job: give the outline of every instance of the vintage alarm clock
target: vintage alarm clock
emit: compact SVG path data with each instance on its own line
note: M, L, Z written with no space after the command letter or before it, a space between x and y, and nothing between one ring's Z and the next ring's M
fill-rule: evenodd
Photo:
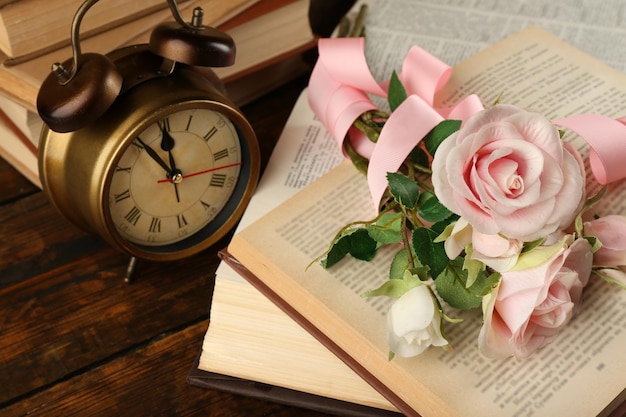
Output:
M253 129L237 107L225 97L221 83L209 67L229 66L235 61L235 44L227 34L202 25L202 9L195 9L190 24L184 21L174 0L167 0L176 22L163 23L152 30L149 44L118 49L105 56L93 53L81 53L79 39L80 23L87 10L98 0L88 0L77 10L72 26L73 57L62 64L54 64L51 73L42 84L37 100L38 111L45 124L40 136L39 172L44 190L53 204L63 215L80 228L100 235L110 244L131 256L131 266L136 258L163 261L175 260L192 255L212 245L232 228L240 218L256 186L260 168L259 148Z

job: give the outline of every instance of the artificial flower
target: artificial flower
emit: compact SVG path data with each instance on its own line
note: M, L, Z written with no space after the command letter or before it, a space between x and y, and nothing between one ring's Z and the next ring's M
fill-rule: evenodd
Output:
M516 263L523 246L523 242L515 239L510 239L498 234L487 235L476 230L463 218L459 218L454 225L451 234L445 241L444 245L447 255L450 259L454 259L461 254L468 244L472 245L470 258L481 262L498 272L503 272L512 268Z
M602 246L594 253L594 265L605 266L626 266L626 216L618 215L607 215L584 223L584 234L587 236L594 236L599 240Z
M524 358L551 342L570 321L579 307L584 286L587 284L592 269L592 247L586 239L576 239L570 246L565 239L555 255L536 267L503 273L497 289L483 299L484 322L479 335L479 349L486 357L501 358L512 356Z
M511 105L500 104L477 113L441 144L436 152L432 165L432 179L437 197L447 208L463 217L479 232L490 235L501 234L511 239L534 241L571 224L584 197L585 179L578 156L572 154L571 148L564 147L558 131L550 121L538 113L528 112Z
M398 356L409 357L419 355L430 346L444 346L448 344L441 332L441 314L430 290L427 285L420 285L411 289L404 294L391 306L387 316L387 341L391 351Z
M593 143L612 142L623 135L623 121L596 115L579 115L551 121L542 115L502 103L486 109L475 94L464 97L452 107L440 108L433 99L450 77L452 69L419 48L412 48L404 61L401 74L392 73L389 81L381 84L363 77L347 77L337 52L350 45L362 46L362 42L340 43L338 50L330 47L333 41L329 39L320 50L319 71L314 71L310 100L316 113L357 168L366 175L372 199L379 212L374 219L351 222L337 234L321 263L327 267L349 253L357 259L372 259L381 247L397 246L386 281L365 295L398 298L388 314L387 340L392 351L401 356L416 356L432 345L447 346L442 334L442 317L454 323L443 309L471 310L483 306L483 323L478 340L481 352L490 357L525 357L554 340L579 309L583 288L592 274L626 289L626 216L616 216L582 223L583 216L603 195L587 198L585 164L578 150L566 140L555 126L566 128L590 142L589 168L600 185L625 178L619 165L619 152L609 155ZM386 96L387 104L378 108L369 95ZM611 175L597 164L611 159ZM352 248L368 250L351 253Z

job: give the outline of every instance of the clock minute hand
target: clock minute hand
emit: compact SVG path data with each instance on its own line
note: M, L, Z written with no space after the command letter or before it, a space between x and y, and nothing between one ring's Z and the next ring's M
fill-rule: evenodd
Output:
M171 173L171 169L152 148L142 141L141 138L137 137L137 140L142 146L146 151L151 158L155 161L162 167L163 167L167 174Z

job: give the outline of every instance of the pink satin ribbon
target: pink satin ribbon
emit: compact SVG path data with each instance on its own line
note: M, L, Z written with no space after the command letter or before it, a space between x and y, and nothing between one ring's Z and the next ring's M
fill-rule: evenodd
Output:
M592 172L598 183L603 185L626 178L626 118L615 119L595 114L581 114L553 121L554 124L565 127L573 131L586 140L589 146L589 161Z
M388 82L378 83L371 74L364 55L364 38L334 38L320 40L318 45L319 57L309 82L309 104L314 112L341 147L347 138L360 154L369 159L368 184L374 204L378 205L387 186L386 176L388 172L396 172L411 151L433 127L446 118L464 121L484 108L477 95L469 95L452 108L435 108L434 103L435 94L448 82L453 69L418 46L412 47L405 57L399 77L407 91L408 98L391 114L375 144L351 125L361 114L377 108L368 95L386 97ZM603 184L626 177L626 126L624 122L596 115L577 115L553 122L571 129L587 140L591 145L590 158L593 172L599 182Z

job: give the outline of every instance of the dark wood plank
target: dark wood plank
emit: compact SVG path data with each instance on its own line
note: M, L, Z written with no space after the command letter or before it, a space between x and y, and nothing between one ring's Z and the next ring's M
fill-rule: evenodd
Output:
M71 415L92 416L148 416L165 415L188 416L201 415L215 417L248 416L265 416L284 417L297 415L303 417L321 417L325 414L280 405L221 392L194 387L186 384L186 376L195 355L194 347L199 346L206 328L203 322L177 332L158 337L126 355L117 358L37 394L25 401L14 404L2 410L2 416L66 416ZM131 386L128 381L135 381Z
M32 391L77 373L95 363L99 363L149 340L157 334L170 332L208 317L208 310L217 258L213 256L198 256L182 261L163 264L147 263L138 265L137 282L129 285L123 281L127 258L104 246L88 255L59 266L0 292L0 383L5 388L0 391L0 403Z
M7 162L4 159L0 158L0 182L1 186L0 197L0 204L14 200L20 197L34 193L38 191L38 188L20 174Z
M88 256L105 247L100 239L86 234L75 227L57 213L42 192L38 192L4 205L0 213L0 234L5 241L0 246L0 288L52 270L60 266Z

